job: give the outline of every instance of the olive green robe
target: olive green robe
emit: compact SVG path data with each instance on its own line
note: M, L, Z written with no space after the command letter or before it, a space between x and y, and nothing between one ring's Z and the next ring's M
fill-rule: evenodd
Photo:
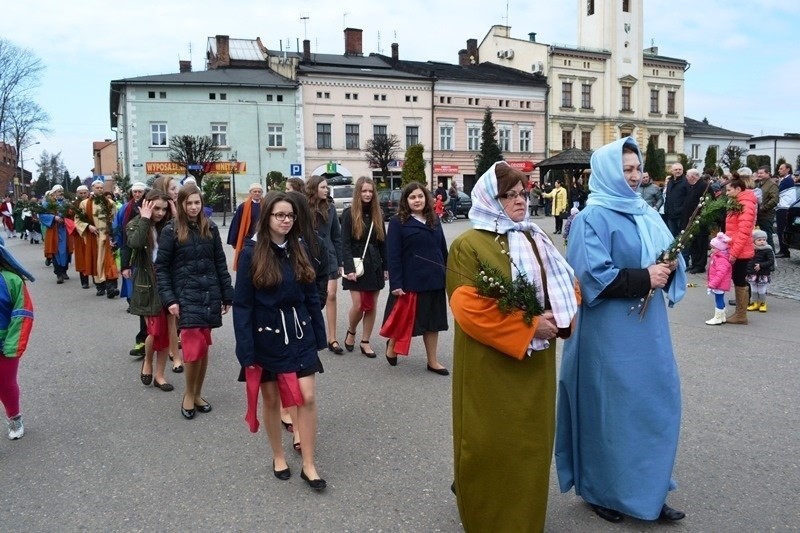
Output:
M455 482L459 512L466 532L500 531L526 532L543 531L545 523L550 470L555 429L555 342L546 350L536 352L520 361L502 353L465 334L457 322L455 326L452 402ZM496 234L478 230L469 230L453 241L448 258L447 289L449 296L461 285L475 285L469 278L476 277L481 259L511 278L511 265L495 240ZM508 250L507 236L500 236L501 240Z

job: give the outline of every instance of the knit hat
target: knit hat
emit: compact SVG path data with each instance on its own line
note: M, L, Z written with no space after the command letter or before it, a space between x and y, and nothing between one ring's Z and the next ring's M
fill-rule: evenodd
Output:
M577 207L573 207L572 209L571 207L570 214L572 215L576 215L580 212L578 208Z
M767 233L764 231L759 229L755 229L752 233L752 237L754 241L758 239L767 239Z
M727 250L732 239L724 233L720 232L711 240L710 245L715 249L723 251Z
M146 184L142 182L134 182L131 187L131 191L145 191L146 189Z
M248 192L252 192L254 189L258 189L263 191L263 188L260 183L252 183L249 188L248 191Z

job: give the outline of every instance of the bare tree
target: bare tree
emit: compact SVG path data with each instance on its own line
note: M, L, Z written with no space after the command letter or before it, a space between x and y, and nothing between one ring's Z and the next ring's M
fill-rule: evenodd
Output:
M28 91L38 85L44 66L32 51L17 46L5 39L0 39L0 135L5 141L8 130L7 121L12 102L16 99L26 100Z
M372 139L368 140L365 148L366 154L366 159L372 168L379 168L385 182L389 176L389 172L388 168L390 163L395 160L398 152L400 143L399 138L394 134L389 135L377 135Z
M731 171L729 172L736 172L743 166L742 159L746 154L747 150L735 145L730 144L723 152L721 159L721 163Z
M221 158L221 154L218 150L211 137L207 136L199 136L184 135L170 137L169 159L171 162L183 165L187 168L187 172L195 178L199 188L202 184L202 180L206 173L207 164L218 162ZM199 168L190 168L190 166L195 167L199 166Z

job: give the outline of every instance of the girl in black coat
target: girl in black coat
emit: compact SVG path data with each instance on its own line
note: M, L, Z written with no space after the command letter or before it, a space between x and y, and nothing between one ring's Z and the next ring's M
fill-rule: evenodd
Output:
M317 408L315 402L315 373L324 371L316 351L326 347L326 336L312 262L308 249L300 239L300 230L296 222L298 209L294 198L283 192L270 192L264 199L257 232L245 245L240 256L233 311L236 340L236 354L242 367L239 381L245 381L248 373L260 370L261 391L264 402L264 424L272 450L274 476L285 481L291 475L281 443L280 404L291 405L295 403L279 393L279 384L302 398L302 405L298 405L296 423L303 438L301 476L313 489L321 490L327 485L319 476L314 463L314 455L317 426Z
M208 348L211 343L211 329L221 327L223 314L227 313L233 300L233 289L219 232L217 226L205 217L200 189L192 183L182 188L177 199L177 216L164 227L158 241L159 248L156 263L156 271L159 295L169 314L176 317L179 325L185 369L186 386L180 412L187 419L193 419L196 410L206 413L211 411L211 405L200 396L208 362Z
M386 257L385 232L383 219L373 180L368 177L361 177L356 181L351 208L344 211L342 218L342 250L344 269L343 289L350 291L352 306L348 314L348 328L344 343L347 351L353 351L355 345L357 325L363 320L363 328L360 349L363 355L372 358L376 356L370 345L370 337L375 323L377 294L383 288L388 277L388 267ZM360 277L356 275L355 260L363 258L363 273Z

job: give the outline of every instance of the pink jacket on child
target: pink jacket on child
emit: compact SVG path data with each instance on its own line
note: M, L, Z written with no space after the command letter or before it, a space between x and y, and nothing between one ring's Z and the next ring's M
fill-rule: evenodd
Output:
M729 251L714 250L711 255L707 274L708 288L714 290L729 291L732 283L732 265L729 260Z

